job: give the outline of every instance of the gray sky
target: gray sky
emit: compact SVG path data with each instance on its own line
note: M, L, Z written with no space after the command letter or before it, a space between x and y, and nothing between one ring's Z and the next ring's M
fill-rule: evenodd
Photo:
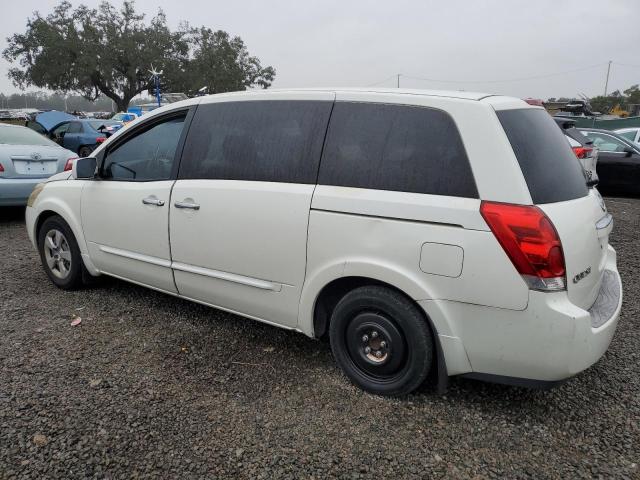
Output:
M613 60L609 90L624 89L640 81L640 0L401 0L389 1L339 0L308 1L280 0L245 0L241 2L212 0L136 0L137 9L152 17L161 6L173 28L184 20L195 26L203 25L241 36L252 54L258 56L264 65L272 65L278 70L274 87L357 86L395 86L395 74L401 73L401 87L484 91L524 97L576 96L580 92L590 96L603 94L607 61ZM36 10L47 14L56 2L52 0L3 0L3 13L0 17L0 48L4 49L7 35L24 30L26 19ZM17 91L6 77L8 63L0 60L0 92ZM71 1L96 6L99 0ZM419 77L446 81L422 81L408 77ZM111 0L114 5L121 6L121 0ZM526 77L545 77L517 81Z

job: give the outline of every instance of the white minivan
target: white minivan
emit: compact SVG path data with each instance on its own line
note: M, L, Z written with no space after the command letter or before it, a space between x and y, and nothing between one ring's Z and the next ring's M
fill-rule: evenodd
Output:
M357 386L379 395L404 395L418 388L431 373L440 388L454 375L527 386L550 386L589 367L603 355L612 339L620 313L622 293L615 252L608 243L613 221L596 189L587 187L580 165L562 133L544 109L510 97L446 91L317 89L231 93L195 98L163 107L139 118L95 150L94 157L77 160L71 173L59 174L33 190L26 213L28 233L52 282L62 289L78 288L93 276L105 274L317 338L328 338L337 364Z

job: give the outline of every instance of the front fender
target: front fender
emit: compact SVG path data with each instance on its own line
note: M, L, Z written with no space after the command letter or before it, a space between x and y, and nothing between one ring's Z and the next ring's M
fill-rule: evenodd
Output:
M37 250L37 235L36 228L43 216L52 213L59 215L67 222L75 237L85 265L90 274L96 275L100 273L93 264L89 256L86 242L82 228L81 215L81 196L84 182L75 180L64 181L47 183L32 207L27 208L26 217L26 223L29 236Z

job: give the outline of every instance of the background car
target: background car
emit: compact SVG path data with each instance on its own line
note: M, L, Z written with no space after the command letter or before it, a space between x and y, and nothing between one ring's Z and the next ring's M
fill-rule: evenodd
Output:
M117 125L113 125L112 132L113 133L138 118L137 114L133 112L118 112L110 119L119 123Z
M73 161L77 158L75 153L63 148L44 136L26 127L14 125L0 124L0 206L15 206L26 205L29 196L35 185L41 182L45 178L64 170L72 170Z
M114 115L111 119L111 120L115 120L121 122L125 124L130 122L138 118L138 114L131 112L119 112Z
M53 130L59 126L69 121L77 119L76 116L64 112L52 110L52 111L43 112L39 113L32 118L32 120L27 121L26 126L36 132L47 136L51 138Z
M608 130L580 128L580 132L590 138L599 150L599 159L597 168L599 179L599 189L608 193L640 194L640 147L621 135Z
M589 185L595 185L599 180L597 169L598 156L599 154L598 149L594 146L593 141L578 130L575 126L575 121L563 118L553 117L554 120L563 131L567 140L584 170Z
M81 157L87 157L98 145L106 140L114 130L109 130L109 127L119 126L119 122L108 120L85 119L71 121L57 127L54 131L54 136L53 140L66 148L75 152Z
M615 130L614 133L616 133L635 143L640 145L640 127L629 127L631 128L626 128Z

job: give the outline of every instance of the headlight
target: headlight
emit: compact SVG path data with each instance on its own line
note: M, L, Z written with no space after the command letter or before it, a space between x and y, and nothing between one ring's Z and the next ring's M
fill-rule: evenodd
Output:
M28 207L32 207L35 202L35 201L45 186L45 183L40 183L36 185L28 198L27 205Z

